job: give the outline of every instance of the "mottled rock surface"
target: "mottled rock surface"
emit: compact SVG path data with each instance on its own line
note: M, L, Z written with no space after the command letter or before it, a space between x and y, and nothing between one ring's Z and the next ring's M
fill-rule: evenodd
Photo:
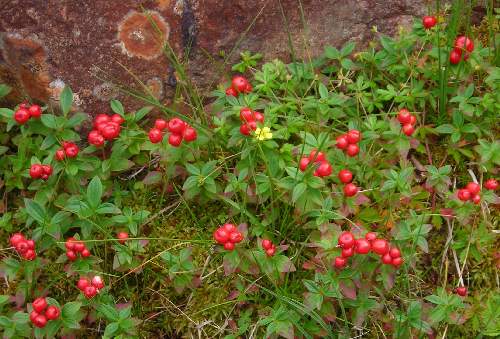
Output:
M155 96L167 101L172 94L176 83L172 68L162 51L162 47L167 41L178 55L184 57L189 49L189 71L197 86L207 90L226 76L213 63L223 63L222 53L231 56L230 62L234 62L243 50L263 53L266 59L279 57L290 60L290 40L296 57L316 56L327 45L340 46L351 39L363 44L372 38L372 27L377 25L378 31L391 34L401 25L409 24L414 16L419 16L427 11L424 0L270 0L148 0L144 1L124 0L1 0L0 5L0 81L14 85L16 89L11 98L28 97L42 101L56 98L66 82L74 90L79 107L92 114L109 110L108 100L118 98L134 108L141 105L126 97L112 85L117 82L132 88L140 88L134 76L151 89Z

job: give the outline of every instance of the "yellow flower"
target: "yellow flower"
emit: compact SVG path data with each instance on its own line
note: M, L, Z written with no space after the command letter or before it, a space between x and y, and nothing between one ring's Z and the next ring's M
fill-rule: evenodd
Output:
M269 127L263 127L262 129L258 127L257 127L255 131L255 137L260 141L266 140L268 139L272 139L273 136Z

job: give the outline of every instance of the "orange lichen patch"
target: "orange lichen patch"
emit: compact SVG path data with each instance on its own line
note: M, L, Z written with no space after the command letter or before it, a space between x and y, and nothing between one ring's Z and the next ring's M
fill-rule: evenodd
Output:
M168 25L159 13L154 11L150 11L143 13L133 11L127 14L119 25L118 32L118 38L121 42L124 50L128 55L141 58L148 60L154 59L160 55L164 44L168 38L170 29Z
M21 85L26 94L35 99L46 101L49 97L48 87L50 80L50 76L48 70L48 65L46 61L46 53L41 43L28 38L24 38L17 35L4 35L2 41L2 49L3 57L8 67L16 74L17 80Z
M156 2L158 7L160 10L164 10L168 9L170 4L170 0L157 0Z

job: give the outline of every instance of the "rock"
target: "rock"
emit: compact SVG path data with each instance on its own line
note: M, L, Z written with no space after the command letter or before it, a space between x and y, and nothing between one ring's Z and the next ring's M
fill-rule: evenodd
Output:
M379 32L394 34L399 26L410 24L413 16L421 16L427 10L423 0L303 0L299 2L295 0L234 0L230 2L215 0L148 0L140 2L133 0L75 0L71 1L49 0L10 0L7 5L0 5L0 81L12 85L16 88L11 99L18 100L22 97L29 97L36 101L57 101L61 83L69 84L79 99L79 108L91 114L110 111L108 100L118 98L130 111L144 104L119 91L119 86L144 92L146 87L156 99L170 101L179 81L161 46L168 44L184 64L188 60L188 71L196 86L202 90L207 90L230 76L230 72L221 73L221 69L227 71L230 64L238 60L240 51L262 52L266 60L278 57L285 59L314 57L323 51L325 45L340 46L350 40L358 42L359 46L365 45L373 36L372 27L376 26Z

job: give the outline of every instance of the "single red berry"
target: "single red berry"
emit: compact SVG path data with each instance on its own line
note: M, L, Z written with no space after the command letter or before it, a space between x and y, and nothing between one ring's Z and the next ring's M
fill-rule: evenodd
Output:
M339 236L338 241L338 245L343 248L348 248L353 247L355 243L355 239L352 233L350 232L344 232Z
M353 176L352 172L346 169L339 170L338 177L341 182L346 184L351 182L353 178Z
M473 195L479 194L481 189L480 185L474 182L469 182L466 186L465 188Z
M43 173L48 176L49 176L53 173L53 169L52 166L48 165L42 165Z
M102 124L106 124L111 121L111 117L105 114L98 114L94 119L93 123L93 127L96 129Z
M465 201L469 200L472 196L470 192L466 189L459 189L457 192L457 196L461 201Z
M247 93L249 83L247 79L245 77L241 76L234 76L231 83L231 87L237 92L240 93Z
M66 157L66 153L65 153L64 149L58 149L55 154L55 159L58 161L62 161Z
M332 168L331 164L327 161L322 161L314 173L315 176L323 177L330 176L332 173Z
M84 250L85 248L85 246L83 242L79 241L76 240L74 243L74 249L76 252L80 252Z
M405 124L404 126L403 124L402 130L405 135L410 136L414 133L415 129L412 124Z
M365 239L371 242L372 241L376 239L377 237L376 233L372 232L368 232L367 234L366 232Z
M276 251L276 247L274 245L270 248L265 250L267 256L271 256L270 257L274 255Z
M66 156L67 156L70 158L74 158L78 155L79 151L79 149L77 145L73 143L69 143L64 149L65 149Z
M270 240L266 239L263 239L261 243L263 249L267 250L268 249L272 247L273 245L273 244Z
M410 117L410 125L415 125L417 121L415 115L412 114Z
M384 254L381 258L382 262L387 265L389 265L393 263L393 258L389 255L391 254L388 253Z
M374 252L379 255L384 255L388 253L390 249L389 246L388 242L384 239L376 239L371 242L372 249L373 251Z
M458 287L455 289L455 293L459 295L460 296L465 297L467 294L467 288L463 286L459 287Z
M231 251L234 250L235 246L234 243L230 242L226 242L224 245L224 249L229 250L227 251Z
M402 265L404 261L402 257L397 257L392 259L392 265L397 268Z
M341 269L345 267L347 262L347 259L342 257L336 257L334 261L334 265L336 268Z
M358 188L355 184L351 183L349 183L345 185L343 189L345 197L351 197L357 194L359 189Z
M104 143L104 138L100 132L96 130L92 130L89 134L88 136L88 140L89 144L93 145L97 147L102 146Z
M39 314L39 313L33 310L30 314L30 316L29 317L31 322L33 323L37 320L35 320L36 318Z
M41 178L41 177L44 173L42 165L38 164L33 164L35 165L31 165L29 172L31 178L36 179Z
M243 235L238 231L233 231L229 236L229 241L233 243L238 243L242 241L243 239Z
M356 253L362 254L366 254L370 252L371 248L371 245L369 241L364 238L358 238L360 239L356 239L355 246Z
M250 128L249 128L248 124L244 124L240 126L240 133L244 135L249 136L251 132Z
M425 29L429 29L433 27L437 24L437 18L434 16L424 16L422 20L422 23Z
M222 226L221 227L229 233L231 233L237 231L237 229L235 225L230 223L227 223Z
M124 123L125 121L125 120L121 115L117 114L114 114L112 115L110 120L120 125Z
M406 108L404 108L399 111L397 118L400 123L404 125L405 124L410 124L411 114Z
M183 137L186 142L190 142L196 140L197 138L197 133L195 129L191 127L187 127L184 131L183 133Z
M66 253L67 258L71 261L75 261L77 258L77 254L72 250L68 250Z
M245 88L244 93L250 93L252 90L253 89L251 84L248 82Z
M119 137L118 136L120 132L120 126L117 124L110 122L106 124L104 128L100 131L102 135L105 140L111 140L117 137Z
M463 36L460 36L456 38L454 46L457 50L471 52L474 50L474 44L472 40L467 37Z
M343 248L341 252L341 256L344 258L346 258L350 257L354 255L354 247L350 247L348 248Z
M30 118L30 114L28 110L23 108L19 108L14 114L14 118L16 121L18 123L22 125L26 123Z
M89 257L91 255L90 251L86 248L85 248L80 252L82 257L85 258Z
M172 133L182 135L183 132L186 127L186 123L180 119L178 118L172 118L168 123L168 130Z
M119 242L119 243L124 244L125 244L125 243L129 236L127 232L120 232L117 234L117 238L120 239Z
M473 195L471 199L473 203L477 205L480 204L481 200L481 198L479 194L474 194L476 195Z
M90 281L86 278L81 277L78 281L77 283L77 287L79 290L84 291L86 287L90 286Z
M41 114L42 114L42 110L40 106L35 104L33 105L31 105L28 110L29 110L30 116L34 118L40 118Z
M401 253L399 249L395 247L392 247L389 252L389 253L392 258L396 258L401 256Z
M97 290L94 286L90 285L83 290L84 295L87 299L91 299L92 298L97 294Z
M182 141L182 135L176 134L170 134L169 137L168 141L171 146L175 147L179 147Z
M25 259L30 261L35 259L36 257L36 252L34 250L30 249L28 249L23 255L23 256Z
M230 96L237 97L238 93L234 88L230 87L228 87L225 92L227 96Z
M95 287L95 288L99 290L100 289L104 288L105 285L103 280L102 277L97 275L98 276L94 276L91 281L91 285Z
M47 306L47 302L45 298L43 297L39 297L32 302L32 305L33 309L39 313L43 312Z
M12 246L17 247L20 242L24 242L25 240L25 238L23 234L19 233L16 233L11 236L9 241Z
M498 180L491 178L485 182L484 187L489 190L497 190L499 186Z
M50 307L49 305L45 313L46 318L50 320L54 320L60 317L60 311L58 307L57 306L51 305Z
M71 237L67 239L65 243L65 246L67 250L74 250L74 243L76 240L75 238Z
M299 168L303 173L307 168L308 164L310 163L310 159L305 157L301 159L299 163Z
M254 113L255 121L260 123L264 123L264 121L265 119L263 114L259 112L255 111L256 112L252 112Z
M453 49L450 53L449 59L451 64L457 64L459 63L461 59L461 55L457 50Z
M309 159L310 161L315 162L321 162L326 160L325 156L323 152L319 152L315 149L314 149L310 152Z
M339 149L346 149L349 144L348 140L346 135L342 135L336 138L336 147Z
M41 328L45 327L47 323L47 317L46 319L45 315L39 314L40 315L36 316L33 322L33 323L36 327Z
M17 244L16 249L19 253L23 254L26 253L27 250L29 250L29 248L28 244L26 240L22 240L24 241L21 241Z
M354 144L358 143L361 139L361 133L357 130L349 130L347 134L347 140L350 144Z
M28 249L34 250L35 248L35 244L34 240L30 239L25 241L27 242L26 243L28 247Z
M162 141L163 137L162 131L161 130L156 128L153 128L149 131L148 136L150 141L154 144L159 143Z
M161 131L168 127L168 122L166 120L162 119L156 119L155 122L154 126L155 128L160 130Z
M346 152L348 156L352 157L356 156L359 152L359 146L356 144L349 144L346 149Z
M229 236L231 233L232 232L227 232L223 227L219 228L214 232L214 239L220 244L224 244L229 241Z
M240 110L240 120L244 122L256 121L255 120L254 112L250 109L251 108L245 107Z

